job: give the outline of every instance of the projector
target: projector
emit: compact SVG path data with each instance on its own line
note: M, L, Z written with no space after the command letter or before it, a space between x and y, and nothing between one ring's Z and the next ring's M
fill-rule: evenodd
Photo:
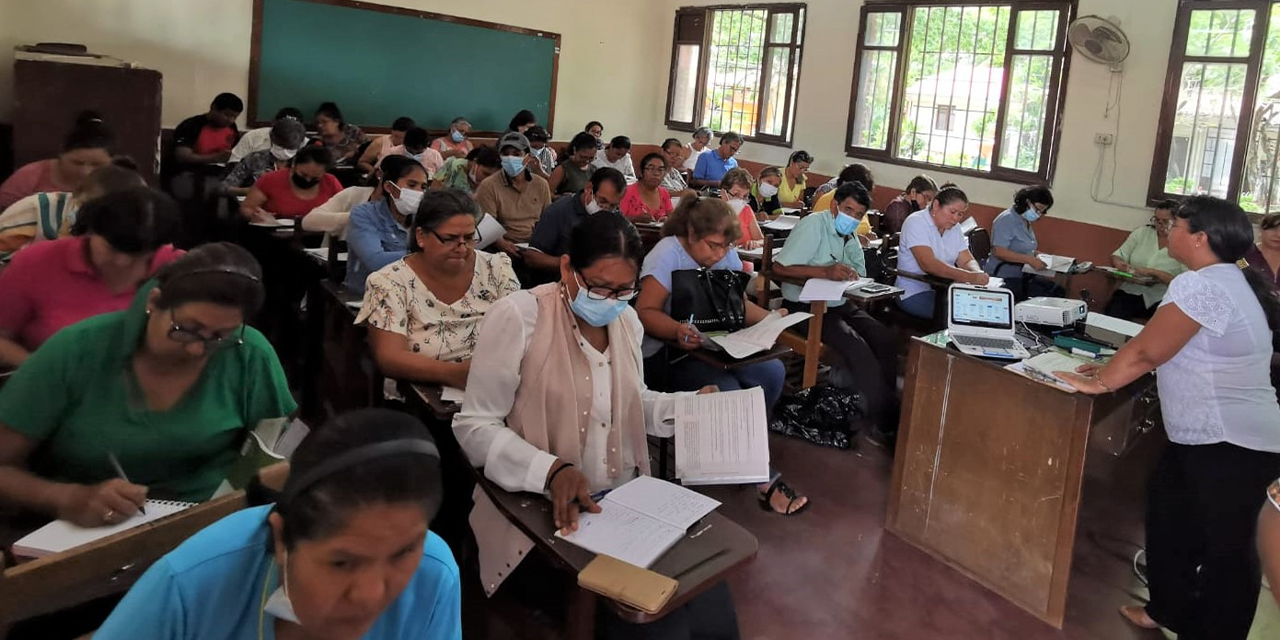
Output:
M1087 305L1082 301L1063 298L1045 297L1035 297L1015 305L1015 317L1017 321L1026 323L1057 326L1070 326L1079 321L1084 320L1087 314Z

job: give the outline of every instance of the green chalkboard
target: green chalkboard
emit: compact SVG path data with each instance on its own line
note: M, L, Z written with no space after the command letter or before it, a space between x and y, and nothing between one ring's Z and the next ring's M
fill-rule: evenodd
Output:
M547 128L551 128L560 35L348 0L256 0L250 87L250 119L256 122L270 119L279 108L293 105L309 115L323 101L337 102L349 122L367 128L386 128L398 116L410 116L427 129L445 129L455 116L467 117L476 131L503 131L516 111L529 108Z

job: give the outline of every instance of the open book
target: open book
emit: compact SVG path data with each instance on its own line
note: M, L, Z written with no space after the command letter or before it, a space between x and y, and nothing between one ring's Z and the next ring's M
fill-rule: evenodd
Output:
M807 280L798 298L800 302L825 301L841 300L846 292L853 290L874 282L871 278L858 278L854 280L841 281L819 278L811 278Z
M578 530L567 535L556 532L556 536L598 554L607 555L646 569L684 537L689 527L719 506L719 502L678 485L647 476L641 476L612 491L599 503L601 514L580 513Z
M84 528L62 520L54 521L27 535L14 543L12 551L15 556L26 558L37 558L65 551L165 517L194 506L194 503L170 501L148 500L144 504L145 514L139 513L125 521L109 526L89 528Z
M802 312L790 313L784 316L776 312L772 312L764 319L752 326L730 333L722 335L708 336L710 343L704 343L706 348L725 351L728 355L736 359L742 359L773 348L780 334L787 328L810 318L811 314Z
M309 433L309 428L300 420L290 421L286 418L276 418L262 421L249 433L241 447L240 456L231 466L227 475L212 497L219 497L244 488L260 469L285 460L289 458L305 436Z
M1034 274L1052 278L1058 274L1069 272L1075 261L1073 258L1048 254L1037 254L1037 257L1046 265L1046 269L1038 270L1033 268L1029 265L1024 264L1023 268L1023 272L1029 274Z
M675 431L675 451L676 475L685 485L763 483L769 479L769 453L764 395L760 387L719 393L683 396L676 400Z

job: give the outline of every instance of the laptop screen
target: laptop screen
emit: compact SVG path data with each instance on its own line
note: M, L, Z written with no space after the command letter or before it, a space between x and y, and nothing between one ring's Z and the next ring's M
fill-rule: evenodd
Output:
M1012 294L1006 291L988 290L954 287L950 289L951 301L951 325L980 328L1012 330L1013 326L1013 313Z

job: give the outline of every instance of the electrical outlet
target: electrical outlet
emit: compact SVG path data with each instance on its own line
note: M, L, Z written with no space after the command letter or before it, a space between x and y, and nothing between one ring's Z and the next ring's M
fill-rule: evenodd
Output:
M1110 133L1096 133L1094 140L1095 144L1103 146L1109 146L1114 144L1114 135Z

